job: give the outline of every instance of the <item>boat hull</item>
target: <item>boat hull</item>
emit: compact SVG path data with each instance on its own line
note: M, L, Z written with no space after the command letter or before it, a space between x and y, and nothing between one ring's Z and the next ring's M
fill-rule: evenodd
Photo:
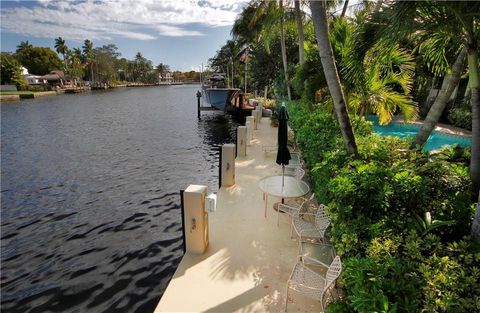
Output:
M236 88L205 88L204 90L206 101L213 107L219 110L227 110L231 100L240 90Z

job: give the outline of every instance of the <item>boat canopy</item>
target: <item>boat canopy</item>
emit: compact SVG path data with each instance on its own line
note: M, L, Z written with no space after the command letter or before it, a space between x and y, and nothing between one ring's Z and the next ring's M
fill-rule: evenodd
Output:
M207 79L214 81L218 81L225 80L226 78L226 74L224 73L215 73Z

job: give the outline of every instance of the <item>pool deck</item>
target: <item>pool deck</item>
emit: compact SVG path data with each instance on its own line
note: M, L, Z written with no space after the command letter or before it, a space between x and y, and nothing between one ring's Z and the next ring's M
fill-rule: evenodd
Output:
M280 172L280 168L275 162L275 153L262 151L262 145L276 145L277 128L270 127L270 118L263 118L254 134L255 138L248 147L246 157L237 157L235 172L236 185L226 188L222 187L217 194L217 211L209 214L210 245L204 254L198 255L187 253L185 254L154 312L280 312L284 310L286 284L296 260L297 250L297 240L290 238L289 217L281 215L279 228L276 222L276 213L270 205L279 199L269 198L268 216L264 218L264 206L263 195L257 184L260 178ZM317 312L321 311L319 302L308 299L290 290L288 312ZM202 184L202 181L192 181L191 184Z
M437 123L435 130L436 131L447 134L451 135L462 136L471 137L471 131L450 125L447 124ZM405 122L401 116L398 116L394 118L395 122L400 123L409 124L420 125L420 127L423 123L424 122L419 120L412 122Z

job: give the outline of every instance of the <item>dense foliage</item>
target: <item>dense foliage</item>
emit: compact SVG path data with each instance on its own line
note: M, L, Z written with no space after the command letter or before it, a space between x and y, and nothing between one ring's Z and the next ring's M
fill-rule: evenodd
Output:
M320 103L312 114L300 103L293 102L288 105L291 123L296 132L296 137L307 166L311 172L311 182L319 201L328 205L332 220L330 238L344 262L346 270L341 277L341 284L345 290L345 301L330 306L327 312L471 312L480 310L480 252L468 235L475 208L469 197L471 184L468 172L469 151L458 147L447 149L435 155L416 150L408 150L408 141L393 137L381 137L372 133L372 125L360 117L351 117L358 142L360 157L355 160L343 147L338 124L333 114Z
M472 129L472 117L471 108L461 107L455 107L450 110L448 115L448 119L451 124L455 126L470 130Z
M0 80L0 84L4 85L5 84L10 84L14 85L19 89L27 83L22 75L21 66L15 58L11 55L7 53L0 53L0 62L1 68L0 72L1 76Z
M69 76L76 78L81 78L97 83L107 83L107 84L125 82L158 83L160 76L165 80L167 72L170 72L170 67L162 62L158 66L154 67L152 61L147 60L139 51L133 60L129 60L122 58L115 44L111 44L95 47L93 42L89 40L85 40L82 46L71 49L66 45L65 40L61 37L55 38L55 46L56 50L63 58L63 62L55 52L49 48L35 47L27 41L22 41L17 47L16 53L13 56L19 64L27 68L30 74L39 75L47 74L54 70L62 70ZM199 74L192 71L187 73L173 72L173 79L188 79L199 80Z
M39 75L44 75L49 73L54 70L62 70L63 66L61 60L55 52L49 48L43 47L29 47L16 53L16 57L23 66L27 68L30 74Z

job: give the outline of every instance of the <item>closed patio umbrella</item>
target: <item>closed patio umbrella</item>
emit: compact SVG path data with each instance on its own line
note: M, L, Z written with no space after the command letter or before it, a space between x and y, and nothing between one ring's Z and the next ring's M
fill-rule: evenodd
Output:
M276 164L282 165L282 190L284 186L284 177L285 165L288 165L291 157L289 150L287 146L288 136L288 120L289 118L288 113L284 104L282 104L278 116L279 123L278 130L278 148L276 160Z

